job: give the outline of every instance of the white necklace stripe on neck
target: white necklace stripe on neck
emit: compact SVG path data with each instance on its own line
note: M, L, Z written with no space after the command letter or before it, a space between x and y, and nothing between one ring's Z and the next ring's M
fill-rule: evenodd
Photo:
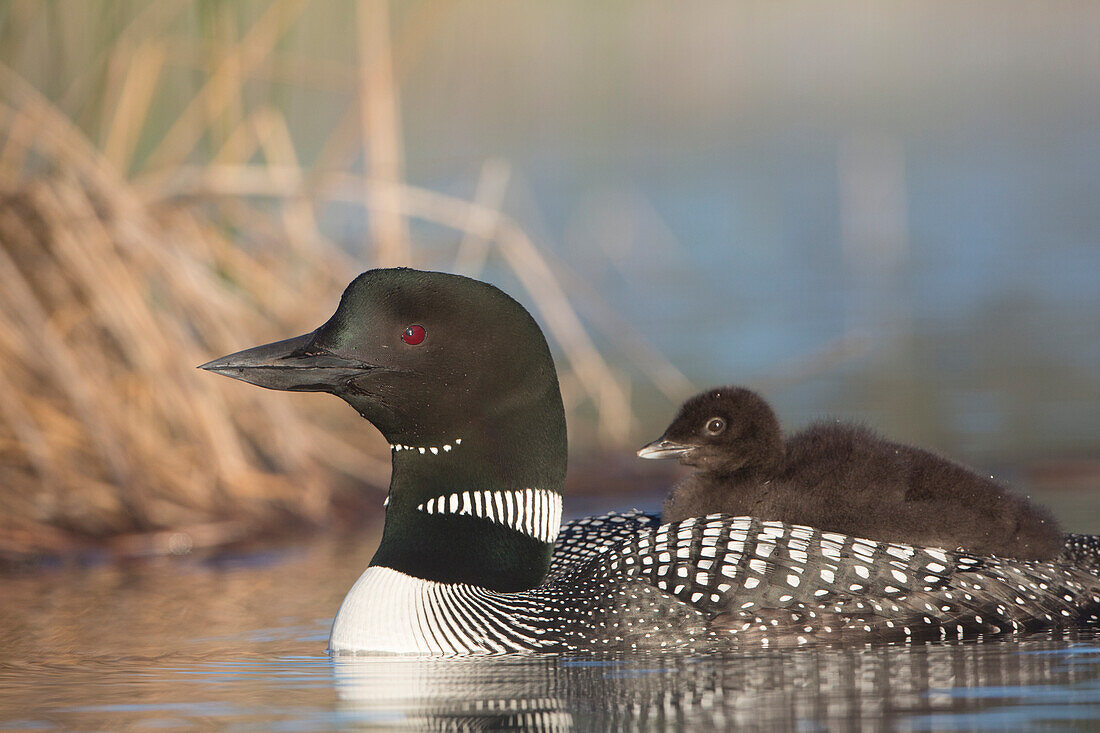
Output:
M545 490L528 488L520 490L496 491L463 491L438 496L418 505L417 509L430 514L454 514L480 517L511 528L548 543L554 543L560 527L562 502L559 494Z
M538 536L536 528L537 520L540 510L539 506L540 502L540 496L535 492L531 492L531 510L526 514L525 525L527 528L527 533L533 536Z
M457 438L451 443L446 443L441 446L416 446L397 443L390 444L391 452L400 452L404 451L415 452L425 456L429 452L433 455L438 455L449 452L462 443L461 438Z
M541 504L541 498L537 492L532 492L530 503L530 510L526 515L525 519L526 533L532 536L540 536L538 528L539 522L539 516L542 510L540 506Z

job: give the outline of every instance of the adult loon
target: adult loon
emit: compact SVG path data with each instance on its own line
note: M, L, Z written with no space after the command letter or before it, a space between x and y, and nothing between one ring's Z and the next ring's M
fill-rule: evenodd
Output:
M392 472L383 536L377 553L340 606L330 636L331 651L443 654L630 649L720 650L736 644L791 645L822 639L911 640L1018 631L1096 622L1100 609L1100 578L1079 567L983 557L938 549L869 541L809 527L720 514L668 524L638 512L582 519L558 528L567 452L564 412L551 353L537 324L521 305L493 286L461 276L401 268L365 271L348 286L334 315L314 332L218 358L202 368L272 389L333 392L381 430L392 447Z
M743 387L729 386L704 391L686 400L663 435L637 452L644 458L677 457L681 463L700 469L679 482L666 498L662 519L667 522L718 512L802 524L876 540L957 548L976 554L1043 560L1055 559L1063 550L1065 537L1051 513L1008 491L992 480L928 451L886 440L865 427L837 421L816 423L784 440L775 412L761 396Z

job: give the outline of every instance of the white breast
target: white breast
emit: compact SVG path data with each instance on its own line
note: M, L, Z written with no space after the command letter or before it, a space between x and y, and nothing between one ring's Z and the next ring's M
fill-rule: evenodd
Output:
M507 611L508 595L464 584L449 584L419 579L389 568L372 566L363 573L344 599L334 621L329 646L333 652L379 652L440 655L515 652L536 648L541 644L538 634Z

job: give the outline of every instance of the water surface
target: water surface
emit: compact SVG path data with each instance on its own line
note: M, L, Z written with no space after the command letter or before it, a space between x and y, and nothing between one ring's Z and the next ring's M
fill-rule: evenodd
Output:
M293 731L392 728L415 730L502 728L573 730L757 727L805 730L860 728L908 730L991 730L1047 725L1095 725L1100 719L1100 638L1090 632L966 643L745 651L723 655L543 656L432 660L391 657L330 657L325 650L329 625L343 595L369 559L375 540L316 542L280 550L211 559L189 558L52 570L0 579L0 730L167 730L195 728Z

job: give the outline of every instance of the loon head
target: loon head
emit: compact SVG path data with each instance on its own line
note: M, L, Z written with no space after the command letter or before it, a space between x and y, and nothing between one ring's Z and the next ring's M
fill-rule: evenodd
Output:
M646 459L676 458L683 464L703 470L729 474L741 471L768 471L777 466L783 455L782 433L774 412L765 400L750 390L739 387L723 387L702 392L687 400L662 436L639 450L638 455Z
M561 491L566 467L566 436L564 411L550 350L536 322L519 303L492 285L458 275L401 268L368 270L348 285L333 316L314 332L242 351L205 363L201 368L271 389L331 392L347 402L382 432L391 446L393 466L383 540L373 562L417 577L444 582L466 582L498 590L517 590L536 586L545 575L560 516Z

